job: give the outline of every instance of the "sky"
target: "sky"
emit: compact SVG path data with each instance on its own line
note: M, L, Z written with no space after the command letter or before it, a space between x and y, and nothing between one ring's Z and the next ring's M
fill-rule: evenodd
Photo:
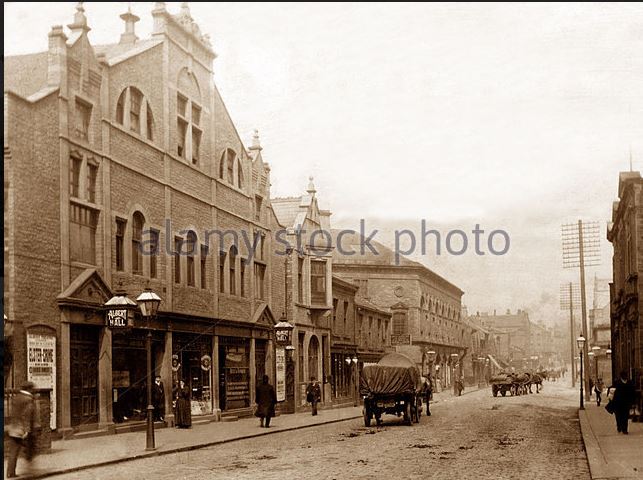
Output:
M470 312L528 308L532 319L552 323L565 318L558 301L561 282L578 281L578 270L562 270L560 225L580 219L601 222L602 265L587 270L588 279L611 277L611 248L605 234L618 184L618 172L630 169L630 154L634 170L643 170L643 4L578 4L305 4L191 3L191 14L204 33L209 33L218 56L214 63L215 81L247 146L255 128L260 132L264 158L271 166L272 196L300 195L313 175L321 207L332 211L333 227L357 229L361 218L380 231L376 239L394 246L395 229L419 230L422 219L445 236L453 229L468 232L469 249L462 255L435 255L435 249L410 255L466 291L463 300ZM51 25L71 23L75 3L29 3L4 3L4 55L44 51ZM119 15L127 10L128 2L85 3L92 43L116 43L124 27ZM488 232L501 228L509 234L510 247L506 255L477 255L472 248L474 225ZM145 39L151 31L153 2L131 2L132 11L140 17L136 34ZM179 12L179 2L166 2L169 12Z

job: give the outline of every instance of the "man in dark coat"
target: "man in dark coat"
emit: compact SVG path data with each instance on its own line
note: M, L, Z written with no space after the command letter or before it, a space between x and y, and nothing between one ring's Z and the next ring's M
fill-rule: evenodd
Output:
M30 462L33 456L34 440L33 434L38 427L36 402L33 395L34 384L31 382L26 382L22 387L20 391L13 396L11 400L11 418L6 428L9 438L8 455L7 478L15 478L17 461L20 451L23 447L26 449L26 458Z
M307 402L311 404L313 416L317 415L317 405L321 400L321 388L316 380L316 379L313 375L310 382L307 387L306 392L306 398Z
M161 378L158 374L155 379L155 382L152 388L152 402L154 409L154 421L163 421L165 413L165 392L163 382L162 383Z
M627 372L623 370L614 385L614 392L612 401L612 405L614 409L614 414L616 418L617 430L620 433L628 434L628 422L630 409L635 400L635 390L632 382L628 380Z
M256 416L260 417L260 426L267 428L269 427L271 418L275 415L275 406L277 402L276 393L272 385L269 384L269 377L265 374L262 378L262 383L257 386L255 399L257 404Z

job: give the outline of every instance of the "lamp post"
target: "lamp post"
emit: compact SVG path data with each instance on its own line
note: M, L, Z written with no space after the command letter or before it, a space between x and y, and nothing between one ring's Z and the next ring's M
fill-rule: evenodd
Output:
M358 406L358 383L359 379L358 378L358 360L357 356L353 356L351 360L352 360L354 375L354 390L355 388L354 397L354 406Z
M147 363L147 404L146 451L156 450L155 443L154 433L153 412L154 408L152 404L152 357L151 344L152 334L150 326L150 320L156 316L161 300L161 298L149 288L146 288L144 292L139 295L136 300L140 309L142 316L146 319L147 329L146 343Z
M583 380L583 349L586 339L581 335L576 340L579 351L580 365L580 377L579 381L580 387L580 409L584 411L584 403Z

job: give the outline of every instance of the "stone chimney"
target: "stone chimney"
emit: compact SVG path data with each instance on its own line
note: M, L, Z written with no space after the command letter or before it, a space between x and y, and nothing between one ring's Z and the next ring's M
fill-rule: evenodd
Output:
M124 21L125 25L125 32L121 35L119 44L131 44L135 43L138 39L135 33L135 24L141 19L135 15L131 12L131 8L128 7L128 11L119 17Z
M49 33L48 50L48 59L47 82L48 86L55 86L60 85L62 89L63 72L66 71L66 44L67 38L63 30L62 25L54 25Z

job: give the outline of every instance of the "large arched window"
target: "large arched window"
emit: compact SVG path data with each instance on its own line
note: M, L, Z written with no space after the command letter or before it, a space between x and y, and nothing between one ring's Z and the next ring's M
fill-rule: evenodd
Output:
M142 242L142 236L145 220L143 214L137 211L133 214L132 229L132 272L136 274L143 274Z
M131 86L123 90L118 99L116 109L116 122L131 131L151 141L154 139L154 124L151 106L140 90L135 87Z
M233 185L239 188L243 188L244 182L243 170L236 152L230 148L226 148L222 154L220 159L219 170L219 178L225 181L231 185Z
M229 260L229 286L230 284L229 293L232 295L236 295L236 273L235 275L236 267L236 260L238 252L236 246L232 245L230 249Z

